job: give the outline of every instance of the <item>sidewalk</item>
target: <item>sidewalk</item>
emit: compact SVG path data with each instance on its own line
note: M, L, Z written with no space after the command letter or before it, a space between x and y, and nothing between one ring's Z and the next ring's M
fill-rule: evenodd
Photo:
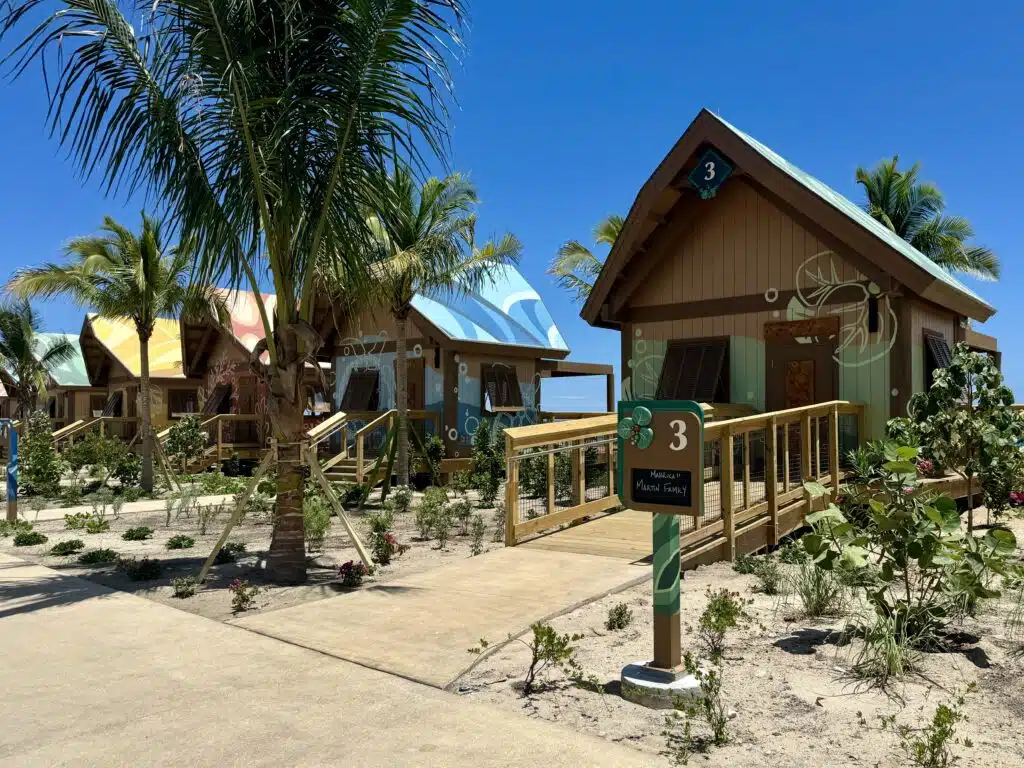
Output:
M651 757L541 721L482 705L421 685L77 579L0 554L0 642L6 662L0 666L0 688L4 693L4 726L0 731L0 766L217 766L498 766L521 765L574 766L651 766ZM343 622L334 628L341 637L348 631ZM410 635L423 629L409 625Z

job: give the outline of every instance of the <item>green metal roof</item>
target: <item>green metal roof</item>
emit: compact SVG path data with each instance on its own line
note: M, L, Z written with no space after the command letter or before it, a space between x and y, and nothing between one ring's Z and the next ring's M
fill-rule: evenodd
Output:
M38 333L35 335L36 341L36 355L40 354L56 341L62 339L67 339L74 347L74 355L68 360L50 369L50 375L58 386L90 386L90 382L79 342L79 337L75 335L59 333Z
M983 304L994 312L993 307L929 258L868 214L860 207L819 180L790 163L771 149L718 116L714 115L717 120L781 171L858 224L871 232L929 274L960 292Z

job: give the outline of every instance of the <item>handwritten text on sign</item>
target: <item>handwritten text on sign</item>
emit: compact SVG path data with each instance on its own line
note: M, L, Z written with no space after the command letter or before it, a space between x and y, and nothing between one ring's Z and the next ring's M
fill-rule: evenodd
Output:
M684 507L691 507L691 472L687 470L633 468L631 472L632 499L639 502Z

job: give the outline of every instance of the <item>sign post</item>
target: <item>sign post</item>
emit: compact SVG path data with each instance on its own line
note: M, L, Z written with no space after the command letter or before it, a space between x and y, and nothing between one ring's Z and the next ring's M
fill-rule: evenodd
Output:
M680 606L680 515L701 516L703 508L703 411L698 403L691 401L620 401L618 411L618 487L621 504L628 509L652 512L653 564L653 661L643 665L643 676L670 694L674 692L673 685L684 673L681 657ZM631 692L628 698L653 706L664 706L664 696L654 702L649 688L639 691L635 664L623 671L623 693Z
M7 501L6 518L10 523L18 520L18 433L13 421L5 418L0 420L0 436L6 436L8 440L8 452L9 460L7 468Z

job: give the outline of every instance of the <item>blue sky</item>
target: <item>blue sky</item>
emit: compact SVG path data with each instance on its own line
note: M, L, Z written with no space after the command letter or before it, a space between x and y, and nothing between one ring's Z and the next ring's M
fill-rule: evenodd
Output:
M562 240L588 238L594 223L609 212L626 212L639 188L701 107L708 107L852 199L860 200L853 170L897 153L906 162L921 161L924 177L939 184L952 211L970 218L981 241L1001 255L1004 271L1001 283L969 283L1000 312L982 329L998 336L1009 385L1024 391L1024 309L1018 295L1022 277L1019 181L1024 175L1022 132L1024 81L1024 6L1008 2L987 3L984 13L965 13L963 3L902 1L849 3L649 1L625 4L603 0L523 0L513 5L478 1L471 4L470 52L456 80L459 107L454 113L452 166L471 174L482 196L481 228L484 233L514 232L525 244L523 272L541 294L578 360L618 363L618 333L588 328L571 302L543 273ZM0 222L7 245L0 256L0 277L23 265L58 257L63 241L96 228L105 212L133 222L138 206L104 198L96 183L81 185L44 131L45 101L41 77L0 84ZM544 388L548 407L569 410L603 407L604 382L583 379ZM57 303L46 309L48 329L78 331L82 311Z

